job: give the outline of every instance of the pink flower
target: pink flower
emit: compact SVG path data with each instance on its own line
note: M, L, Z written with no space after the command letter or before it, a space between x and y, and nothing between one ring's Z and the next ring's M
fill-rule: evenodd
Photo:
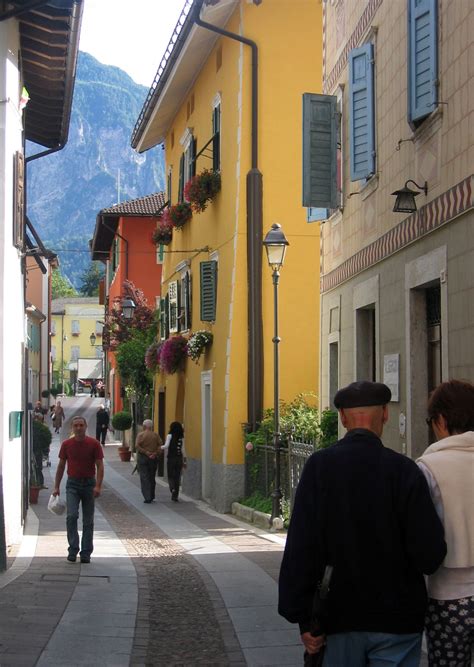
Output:
M254 449L253 443L251 442L247 442L245 446L246 450L250 452L251 451Z

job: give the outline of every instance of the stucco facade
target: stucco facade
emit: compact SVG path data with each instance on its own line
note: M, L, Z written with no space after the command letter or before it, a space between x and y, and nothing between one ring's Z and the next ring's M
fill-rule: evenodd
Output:
M392 387L391 418L385 432L385 444L414 457L424 450L431 436L424 421L428 393L439 381L454 377L474 380L473 312L474 294L474 256L472 174L474 143L472 98L474 45L472 35L474 9L468 1L449 3L442 1L424 3L431 12L432 46L435 53L433 79L437 96L428 113L416 122L410 122L411 101L410 2L361 1L325 3L324 91L338 97L342 119L342 206L323 224L321 242L322 271L321 288L321 405L330 405L336 389L356 379L375 379L388 382ZM367 44L373 45L375 170L366 180L351 180L350 94L349 63L352 51ZM421 190L416 198L417 210L411 214L394 212L395 192L411 179L422 188L426 181L427 195Z
M174 330L162 332L162 338L178 333L187 337L202 329L213 333L213 341L196 365L188 358L183 372L157 376L156 416L167 425L174 420L184 421L188 462L182 489L193 497L204 498L221 511L229 510L231 502L244 494L244 431L249 415L249 278L249 258L255 249L262 261L262 272L256 283L262 290L261 304L263 353L257 360L263 368L263 408L273 406L273 282L260 238L251 234L248 178L255 164L252 149L252 58L249 46L194 25L188 35L181 62L169 72L169 85L179 86L185 76L191 82L171 116L167 108L166 91L137 148L144 151L154 141L165 143L169 201L176 205L180 192L180 179L186 182L191 172L182 173L181 160L195 140L195 173L214 167L221 171L222 189L204 211L196 214L179 230L174 230L172 243L165 248L162 287L163 296L170 295L170 284L191 281L190 320L179 323ZM318 343L319 227L306 223L306 212L301 203L301 175L302 93L321 90L321 3L308 1L271 0L260 4L234 1L201 8L202 19L256 43L258 50L258 103L257 128L258 168L263 180L263 236L275 221L281 224L289 244L280 280L280 383L282 400L291 400L300 392L318 390ZM201 301L203 297L202 265L216 264L215 318L202 317ZM210 41L201 50L202 65L195 67L186 59L201 39ZM215 113L219 115L219 157L216 165L215 146L201 152L216 130ZM179 312L183 314L186 304L181 303Z

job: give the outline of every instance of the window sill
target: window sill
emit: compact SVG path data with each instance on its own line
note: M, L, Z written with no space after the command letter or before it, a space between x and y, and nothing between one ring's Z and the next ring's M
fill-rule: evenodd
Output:
M361 196L361 200L364 201L378 189L379 181L379 176L377 172L361 187L359 191Z
M412 134L412 142L416 145L421 145L428 141L441 127L443 116L443 110L441 106L438 106L422 123Z

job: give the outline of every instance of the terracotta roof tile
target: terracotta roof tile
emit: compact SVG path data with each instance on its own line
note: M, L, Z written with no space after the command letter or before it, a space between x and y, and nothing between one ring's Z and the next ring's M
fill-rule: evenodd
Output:
M158 192L153 194L120 203L111 207L105 208L100 211L99 215L136 216L155 216L158 211L164 206L166 202L164 192Z

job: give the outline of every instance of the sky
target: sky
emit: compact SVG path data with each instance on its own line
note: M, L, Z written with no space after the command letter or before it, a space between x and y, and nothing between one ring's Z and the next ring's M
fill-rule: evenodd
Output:
M131 3L127 0L84 0L83 17L79 49L88 53L104 64L116 66L128 73L135 82L150 87L185 2L185 0L135 0Z

